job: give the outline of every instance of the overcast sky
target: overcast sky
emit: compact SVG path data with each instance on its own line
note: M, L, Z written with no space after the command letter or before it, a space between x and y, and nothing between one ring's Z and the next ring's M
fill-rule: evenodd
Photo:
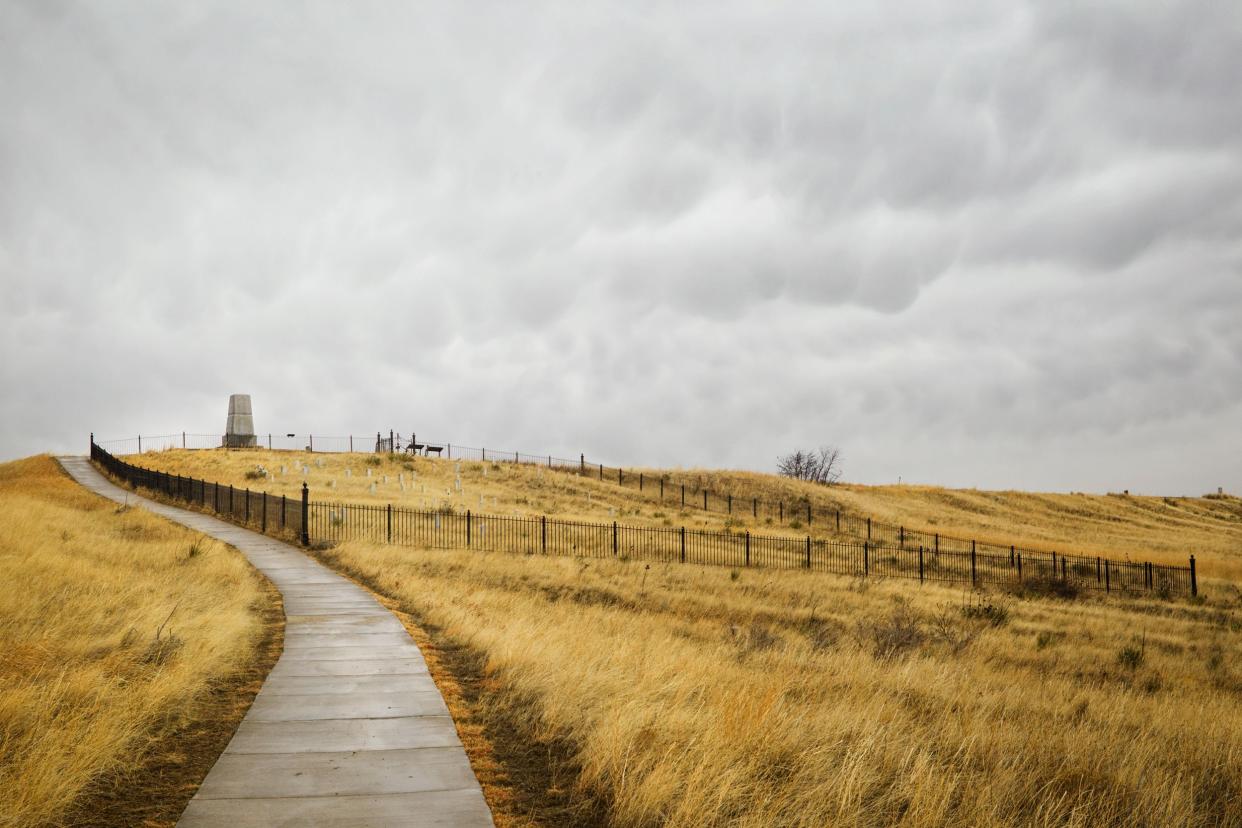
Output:
M849 481L1197 495L1242 484L1242 4L1231 2L793 4L381 3L0 2L0 458L85 448L86 437L223 430L229 393L252 394L257 431L341 434L414 429L432 439L621 463L772 469L777 455L796 446L840 445Z

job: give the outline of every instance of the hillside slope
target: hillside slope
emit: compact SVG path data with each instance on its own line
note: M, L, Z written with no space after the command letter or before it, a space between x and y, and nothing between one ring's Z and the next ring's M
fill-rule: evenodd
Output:
M298 497L304 480L317 501L380 502L417 508L451 507L489 513L534 514L631 524L743 529L777 535L831 535L833 527L827 520L808 524L794 513L794 503L810 503L817 515L839 508L845 513L924 531L1051 551L1182 564L1195 553L1205 576L1242 579L1242 499L1180 498L958 490L921 486L819 486L753 472L637 469L625 471L621 487L613 474L584 476L531 465L353 453L317 453L258 450L165 450L128 458L144 467ZM689 493L709 489L713 512L701 510L701 496L689 496L683 509L680 486L685 484ZM728 496L734 497L732 514L720 512ZM269 475L247 480L261 466ZM787 504L782 521L775 504ZM642 492L636 487L639 474L644 480ZM660 477L667 478L661 500Z

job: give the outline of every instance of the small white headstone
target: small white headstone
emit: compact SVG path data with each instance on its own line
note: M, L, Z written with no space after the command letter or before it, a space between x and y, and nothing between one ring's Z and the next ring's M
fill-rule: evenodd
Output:
M371 470L372 469L368 468L366 470L366 475L368 478L371 477Z
M387 475L383 475L382 477L382 481L385 485L388 482Z
M280 474L282 475L286 474L286 466L281 464L280 469Z
M309 467L304 465L302 471L303 471L303 475L306 476L309 474Z
M347 467L344 473L346 477L350 477L352 473L351 469Z
M376 492L376 483L372 482L370 485L369 489L371 494L375 494Z

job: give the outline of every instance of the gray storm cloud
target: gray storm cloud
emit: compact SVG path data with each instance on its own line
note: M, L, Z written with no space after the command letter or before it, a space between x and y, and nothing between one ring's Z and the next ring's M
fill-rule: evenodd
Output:
M80 448L86 436L219 429L229 392L252 393L260 430L356 434L396 426L457 441L626 463L772 467L774 456L796 445L839 443L854 481L1194 493L1242 485L1242 110L1235 103L1242 73L1242 8L1230 4L922 3L895 9L847 4L561 5L309 4L295 13L264 5L10 2L0 6L0 374L0 457Z

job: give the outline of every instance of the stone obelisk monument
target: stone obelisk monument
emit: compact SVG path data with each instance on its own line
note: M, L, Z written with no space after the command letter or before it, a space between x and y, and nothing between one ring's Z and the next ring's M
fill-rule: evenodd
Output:
M256 447L257 443L254 430L251 401L249 394L232 394L229 399L228 416L223 446L231 448Z

